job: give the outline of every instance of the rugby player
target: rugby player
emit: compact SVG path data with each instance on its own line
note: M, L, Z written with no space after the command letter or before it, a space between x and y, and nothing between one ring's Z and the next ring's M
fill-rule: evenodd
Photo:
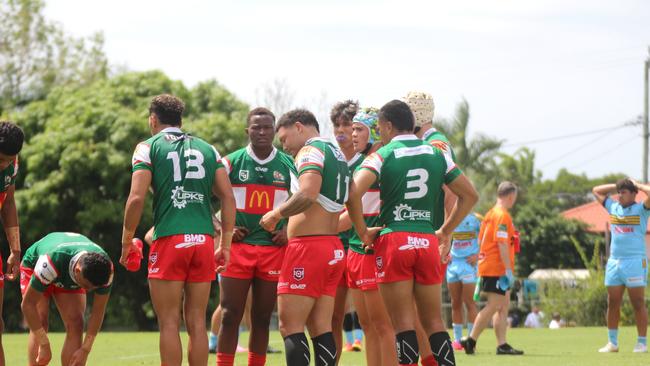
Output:
M228 263L235 213L235 201L226 170L219 166L220 157L216 149L204 141L181 131L184 103L178 98L167 94L154 97L150 105L148 122L153 136L137 146L132 161L133 169L131 189L126 205L122 238L122 255L119 262L126 266L126 258L131 250L134 233L141 217L148 188L153 188L154 234L149 254L148 274L150 293L160 329L160 349L161 363L168 366L179 366L182 361L182 347L179 333L181 308L189 337L188 348L189 365L206 365L208 357L208 345L205 318L211 282L215 276L215 264L218 271L223 271ZM221 201L222 231L218 248L214 251L212 212L210 199L213 192Z
M506 320L508 311L510 290L514 282L515 239L514 241L515 229L509 211L514 205L517 198L517 186L510 182L506 181L500 183L497 189L497 201L495 205L485 216L479 233L480 247L478 266L478 273L481 278L481 290L487 294L487 304L478 314L475 319L473 328L469 336L461 340L461 344L465 350L466 354L473 354L480 334L485 329L492 317L497 341L496 355L523 355L523 351L514 348L508 344L506 340L507 324Z
M379 131L384 146L364 160L359 171L355 174L348 209L356 230L365 245L374 246L376 259L377 279L381 295L392 321L396 337L398 361L400 365L417 365L419 350L415 329L414 301L422 325L426 333L436 361L440 366L455 365L455 359L449 336L442 321L441 306L441 289L442 275L440 261L448 256L451 234L455 228L469 212L477 200L477 194L471 183L455 165L449 151L440 150L420 140L413 134L414 116L407 104L401 101L393 100L384 105L379 112ZM443 183L447 185L459 198L449 217L438 231L434 230L432 212ZM377 227L368 228L363 218L362 197L377 180L379 184L381 205Z
M0 121L0 178L3 182L0 186L0 217L2 220L2 225L9 245L10 253L7 260L6 276L2 270L2 265L0 265L0 366L5 366L4 350L2 344L1 337L4 330L4 322L2 318L2 314L4 293L4 279L11 280L15 280L19 274L20 257L21 251L19 224L14 194L15 190L15 183L18 171L18 155L22 148L24 137L23 131L16 125L9 121Z
M83 235L75 233L56 233L48 234L30 247L25 253L20 269L20 286L23 297L21 306L23 314L30 331L28 343L28 365L46 365L52 357L49 338L47 337L50 300L52 296L67 331L61 352L61 364L65 366L81 366L85 365L95 339L101 328L111 289L114 267L107 253L99 246ZM93 306L87 324L86 336L84 338L84 316L87 298L86 291L94 291Z
M218 338L217 364L225 366L233 365L237 344L239 326L244 313L250 287L252 290L251 322L248 352L248 366L260 366L265 364L269 337L269 323L275 306L278 281L287 240L285 227L271 232L265 230L258 224L263 215L287 200L291 184L291 176L295 171L292 158L274 147L272 143L275 135L275 117L271 111L265 108L255 108L248 113L246 132L250 141L249 145L224 157L221 161L229 175L237 205L237 211L230 262L226 270L221 274L220 289L220 304L222 311L220 332Z
M332 317L336 292L345 266L343 246L337 235L339 215L347 198L350 179L349 169L345 157L338 147L319 136L319 125L313 114L306 110L298 109L285 113L277 123L276 131L285 151L294 155L298 176L292 178L292 195L288 201L264 215L260 224L271 233L281 219L288 218L287 234L289 238L278 284L278 307L280 322L280 331L285 343L286 361L289 366L309 365L310 353L304 330L306 325L311 336L318 365L335 365L337 353L332 332Z
M648 218L650 214L650 186L638 183L630 179L623 179L614 184L605 184L594 187L593 192L598 202L602 204L610 216L610 229L611 233L610 254L607 263L605 275L605 283L608 295L607 323L608 331L608 343L598 352L618 352L618 326L620 315L620 309L624 293L626 289L633 307L636 321L638 337L632 352L647 352L647 333L648 317L645 302L645 288L647 284L647 255L645 238ZM639 190L646 194L645 201L638 203L634 200ZM618 201L613 200L609 195L618 192Z
M330 119L333 126L335 138L340 149L346 159L351 175L363 160L363 156L355 150L352 140L352 120L359 108L358 102L351 100L347 100L335 104L330 113ZM345 269L337 290L335 298L334 311L332 319L332 330L336 344L337 350L337 365L340 358L343 346L342 334L348 293L347 274L347 269ZM352 234L352 229L338 233L342 243L347 257L349 245L349 240Z
M473 299L477 278L477 265L479 248L478 239L481 223L477 216L473 213L465 217L452 235L451 260L446 271L447 284L451 300L452 310L452 322L454 341L452 345L456 351L462 349L460 342L462 338L463 320L463 304L467 311L467 323L468 335L472 330L474 320L477 314L477 308Z
M366 339L366 365L371 366L387 366L394 365L397 359L394 332L388 313L382 301L376 282L375 256L373 250L364 248L363 243L354 229L349 240L350 248L347 257L347 279L352 298L361 326L364 331ZM352 127L352 139L355 150L365 156L373 152L378 148L379 136L377 128L378 118L378 110L374 108L366 108L361 110L354 116ZM379 215L380 205L379 182L375 182L365 194L362 199L364 220L369 227L375 227ZM339 230L348 229L352 225L347 212L341 215Z

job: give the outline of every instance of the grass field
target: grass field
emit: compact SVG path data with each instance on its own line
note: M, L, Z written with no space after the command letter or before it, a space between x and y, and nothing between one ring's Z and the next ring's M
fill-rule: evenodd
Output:
M621 329L619 342L622 351L617 354L598 354L597 349L606 343L606 329L602 328L569 328L557 330L539 329L510 329L509 341L514 347L524 349L526 353L523 357L499 356L494 355L495 339L491 329L485 332L480 340L476 356L467 356L462 353L457 353L457 365L507 366L512 365L541 366L553 365L560 366L583 365L593 366L602 365L650 365L650 354L633 354L631 350L636 340L636 330L630 327ZM160 365L157 347L157 333L114 333L106 332L99 335L88 361L88 366L115 365ZM8 365L26 365L26 334L7 334L2 337ZM365 365L363 353L346 353L341 358L341 366ZM60 365L58 358L63 337L59 332L49 335L53 345L54 361L50 365ZM269 355L267 365L284 365L284 354ZM282 350L283 346L279 333L273 332L271 340L272 345ZM247 365L246 353L240 353L236 359L236 366ZM246 344L247 333L242 333L240 345ZM211 355L208 365L215 365L215 356Z

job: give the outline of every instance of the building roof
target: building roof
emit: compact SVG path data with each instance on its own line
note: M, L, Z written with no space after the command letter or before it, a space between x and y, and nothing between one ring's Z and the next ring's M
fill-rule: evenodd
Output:
M598 201L594 201L565 211L561 214L566 218L580 220L588 225L587 231L597 233L604 233L607 229L609 221L609 215L602 205ZM646 199L646 195L640 191L637 195L637 202L640 202ZM616 199L618 195L613 195L612 198Z

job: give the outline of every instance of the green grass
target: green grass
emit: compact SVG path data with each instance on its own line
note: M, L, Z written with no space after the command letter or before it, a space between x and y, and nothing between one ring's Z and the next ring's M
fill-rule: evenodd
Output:
M512 365L540 366L603 365L622 365L629 366L650 364L650 354L633 354L631 350L636 340L636 329L631 327L622 328L619 337L621 352L617 354L599 354L596 350L606 343L606 329L602 328L569 328L557 330L539 329L515 329L509 331L509 341L514 347L524 349L526 353L523 357L495 356L495 340L491 328L482 334L476 356L467 356L462 353L457 353L457 365L507 366ZM88 361L88 366L105 365L159 365L157 333L118 333L104 332L99 335ZM26 365L26 334L7 334L2 337L8 365ZM363 353L343 353L340 366L365 365ZM63 338L61 332L49 335L53 346L54 360L50 365L59 365L58 356ZM284 354L269 355L267 366L284 365ZM283 348L279 333L273 332L270 344L279 349ZM237 354L236 365L247 365L246 353ZM241 344L245 344L248 333L242 333ZM215 356L211 355L208 365L215 365Z

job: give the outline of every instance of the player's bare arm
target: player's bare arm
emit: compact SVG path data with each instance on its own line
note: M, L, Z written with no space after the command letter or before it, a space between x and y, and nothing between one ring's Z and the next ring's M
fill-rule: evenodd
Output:
M215 173L215 183L213 187L213 192L221 202L221 234L219 240L219 245L215 252L215 259L219 265L217 271L222 273L229 261L230 255L230 250L233 234L233 229L235 224L236 206L235 199L227 172L224 168L218 168Z
M441 227L435 234L439 238L440 244L440 254L443 261L447 259L451 243L451 236L454 230L471 211L478 200L478 193L469 179L463 173L447 186L457 197L456 203L452 209L449 216Z
M616 191L616 184L605 184L594 187L592 190L592 192L596 198L599 203L603 204L605 201L608 195Z
M151 184L152 176L151 170L142 169L134 172L132 175L131 187L125 208L122 238L122 250L120 259L120 263L126 267L127 256L130 252L134 235L141 218L148 189Z
M87 358L91 350L95 339L101 328L105 314L106 307L108 302L109 296L108 294L94 294L94 299L90 316L88 320L86 333L82 345L73 355L71 361L71 366L84 365L86 364Z
M366 250L372 248L373 243L381 228L367 228L363 215L362 197L367 192L377 179L376 175L370 171L365 169L363 169L355 173L354 178L351 184L349 196L346 205L351 221L364 244Z
M339 217L339 221L338 225L337 230L339 233L344 232L351 229L353 227L352 222L349 215L349 213L346 209Z
M15 280L19 275L19 270L21 250L20 239L19 224L14 194L15 192L15 186L11 185L7 190L7 194L6 199L0 211L0 215L5 233L10 249L10 254L7 261L7 271L5 278L9 280Z
M50 343L45 330L42 326L40 318L37 309L37 305L44 297L42 293L36 290L29 284L21 302L21 308L27 324L30 330L36 338L36 341L39 347L36 362L39 364L45 365L50 361L52 356L51 352Z
M300 189L281 205L277 208L270 211L265 214L260 221L260 225L267 231L273 231L281 219L293 216L303 212L310 208L317 200L322 182L322 177L318 172L312 171L307 171L299 177L299 185Z

